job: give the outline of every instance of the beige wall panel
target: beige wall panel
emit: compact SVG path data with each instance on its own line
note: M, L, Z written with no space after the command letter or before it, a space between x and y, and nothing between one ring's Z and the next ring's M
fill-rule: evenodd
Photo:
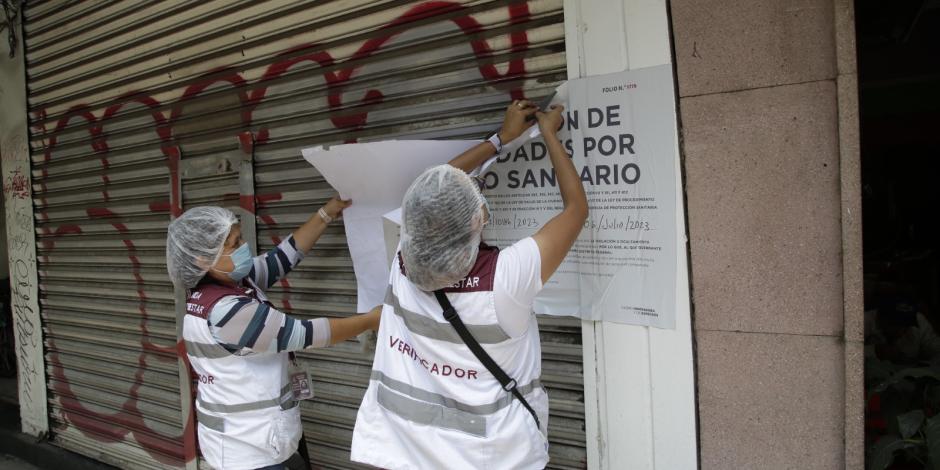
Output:
M843 349L840 338L789 335L734 333L699 330L696 334L698 350L698 379L701 461L701 470L754 469L796 469L833 470L846 468L843 464Z
M710 330L826 335L842 335L842 273L836 92L833 82L812 83L682 99L681 106L686 164L696 328Z
M673 0L671 4L673 20L680 97L833 78L836 70L833 24L833 5L831 0Z

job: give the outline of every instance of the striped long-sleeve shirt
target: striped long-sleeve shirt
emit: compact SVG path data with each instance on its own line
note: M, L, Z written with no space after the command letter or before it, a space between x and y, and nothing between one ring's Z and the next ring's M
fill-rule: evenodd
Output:
M266 298L259 288L264 289L269 288L282 277L287 275L303 258L304 254L297 250L294 238L290 236L273 249L253 259L253 265L245 282L249 286L259 290L257 298L246 296L228 296L221 299L215 304L208 316L210 330L218 343L234 354L242 355L300 350L309 347L323 347L329 345L331 333L327 318L303 320L289 316L263 302Z

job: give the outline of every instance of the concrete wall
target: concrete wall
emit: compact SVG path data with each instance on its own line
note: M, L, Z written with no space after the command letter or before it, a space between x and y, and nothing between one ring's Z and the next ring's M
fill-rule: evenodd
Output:
M8 29L4 29L0 34L0 61L0 101L6 104L15 100L20 100L20 104L16 106L3 106L0 110L0 136L5 135L10 128L17 128L16 131L25 134L26 117L25 112L25 89L22 64L22 45L18 46L17 55L13 58L9 58L9 46L7 40ZM7 254L6 217L0 217L0 253ZM9 277L9 264L3 259L0 263L0 279ZM0 214L5 214L4 201L0 197ZM4 158L1 154L0 158Z
M7 256L1 262L10 272L11 306L13 316L21 425L22 432L35 436L44 435L48 430L49 423L47 407L43 333L39 311L36 245L27 127L25 72L22 32L17 18L14 23L18 41L11 59L6 30L0 33L0 118L0 177L3 188L6 246L3 252Z
M849 0L672 0L671 9L679 91L691 257L694 329L696 347L701 469L754 468L863 468L861 381L861 261L853 8Z

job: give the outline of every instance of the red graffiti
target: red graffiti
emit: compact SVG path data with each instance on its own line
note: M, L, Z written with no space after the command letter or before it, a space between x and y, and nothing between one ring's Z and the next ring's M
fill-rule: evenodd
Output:
M170 199L146 203L151 213L168 213L175 217L182 214L182 196L180 188L180 151L175 142L174 124L184 117L186 104L218 83L235 89L240 104L239 119L242 128L235 131L243 151L248 152L270 140L270 130L265 126L253 127L253 111L265 101L269 87L299 64L315 64L324 68L323 77L328 87L327 102L330 112L330 121L335 128L351 132L347 142L356 141L354 132L367 125L370 108L386 98L380 90L364 90L357 98L344 100L344 88L356 75L361 64L401 33L425 22L419 21L438 15L467 11L466 6L446 1L430 1L415 6L383 27L387 33L365 41L348 59L349 66L337 68L334 58L317 44L299 44L272 58L272 63L255 83L249 83L233 68L222 67L207 71L200 80L188 85L179 98L169 106L169 116L165 115L161 103L141 90L118 96L99 118L84 104L73 105L57 120L51 132L46 128L47 116L45 109L34 111L36 136L41 138L44 161L40 169L39 221L48 221L45 180L58 143L58 135L79 120L84 120L91 139L91 151L100 160L101 196L104 206L112 200L110 175L114 169L109 154L107 124L129 105L144 106L153 120L170 181ZM174 361L186 357L181 341L172 348L151 343L148 327L147 296L137 248L122 215L107 207L86 208L87 219L109 222L124 245L137 291L142 350L137 359L137 370L125 401L117 412L107 413L91 409L81 403L74 393L51 340L50 360L55 391L60 398L65 420L90 437L105 442L119 442L130 437L162 464L173 465L192 461L196 455L194 415L189 413L182 436L165 436L148 426L138 404L139 392L149 360ZM478 70L482 77L498 86L508 78L526 76L525 63L520 53L510 60L505 73L500 73L490 59L494 52L487 41L476 36L484 27L468 14L449 18L469 39L470 48L479 60ZM260 194L232 195L242 208L251 214L284 197L280 192ZM69 224L53 228L42 226L43 248L52 249L59 238L83 232L81 225ZM507 7L511 24L521 24L531 19L527 3L513 3ZM29 195L29 185L25 174L4 184L4 192ZM510 34L511 52L523 52L530 46L524 29ZM281 285L285 293L282 303L286 310L291 310L290 283L283 279ZM518 86L506 90L513 99L525 98L523 90ZM277 220L267 213L259 218L267 226L277 226ZM281 239L272 236L276 245Z
M16 168L6 179L3 184L3 192L11 197L19 199L30 199L30 191L29 182L26 174L23 173L21 168Z

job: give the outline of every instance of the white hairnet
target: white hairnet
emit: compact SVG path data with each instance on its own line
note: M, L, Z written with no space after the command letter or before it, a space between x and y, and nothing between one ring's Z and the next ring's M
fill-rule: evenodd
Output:
M207 272L219 259L226 239L233 225L239 222L236 216L228 209L217 207L204 206L189 209L181 216L170 223L168 227L166 250L167 268L171 281L175 284L188 289L192 289Z
M475 181L462 170L446 164L427 169L415 180L405 194L402 206L401 253L406 275L410 281L422 290L432 291L456 284L468 274L477 257L483 226L483 198Z

